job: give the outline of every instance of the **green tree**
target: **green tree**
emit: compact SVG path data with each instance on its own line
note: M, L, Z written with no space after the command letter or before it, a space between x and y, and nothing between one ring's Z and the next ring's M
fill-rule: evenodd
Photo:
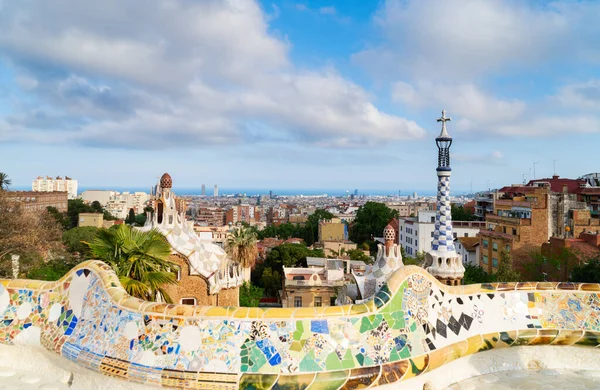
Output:
M89 244L92 256L109 264L119 277L122 285L130 295L153 302L158 296L162 300L172 304L172 301L164 289L164 284L176 284L176 277L172 271L174 264L169 259L171 248L163 235L158 230L142 231L123 224L107 229L101 229L93 240Z
M419 251L416 253L416 257L409 256L404 253L403 256L403 261L404 265L415 265L420 266L424 261L425 257L425 253L423 251Z
M92 210L92 212L103 213L103 208L99 201L93 201L90 206Z
M560 251L545 255L538 251L531 253L529 261L523 265L524 271L523 276L524 280L531 281L559 281L564 282L569 280L569 276L574 267L578 265L580 259L582 259L582 255L567 248L562 248Z
M134 224L136 219L136 215L135 212L133 208L130 208L128 214L128 215L125 220L125 223L130 225Z
M453 221L474 221L477 219L473 213L466 209L461 205L457 206L453 204L451 206L451 217Z
M78 227L65 231L62 236L63 243L68 251L73 254L78 253L82 257L89 257L90 251L89 245L85 244L88 242L92 242L100 229L93 226L85 226L83 227Z
M282 275L280 272L269 267L265 267L262 272L260 278L260 283L263 287L267 296L276 297L278 293L282 288Z
M32 268L27 273L27 278L37 280L55 281L61 278L81 261L80 259L74 256L67 255L52 259L46 262L41 262Z
M600 283L600 256L596 256L587 260L580 265L576 266L572 269L570 280L574 282L585 283Z
M482 267L468 264L465 267L465 271L463 279L463 284L467 285L468 284L472 284L489 283L495 281L495 276L486 272Z
M248 281L246 281L239 287L239 303L241 307L258 307L260 300L264 295L264 289L256 286L252 284Z
M139 214L135 216L135 222L134 222L136 226L144 226L146 222L147 218L146 214Z
M356 249L351 249L346 252L352 261L353 260L363 261L367 264L371 264L373 263L373 259L369 256L365 254L362 250Z
M391 209L385 204L376 202L367 202L358 209L356 216L351 226L350 233L350 238L353 242L362 243L373 239L373 237L381 236L386 225L393 219L398 217L398 211Z
M78 218L80 213L92 213L97 212L92 206L85 204L83 200L78 198L76 199L68 200L68 206L67 217L69 221L69 228L75 228L78 224Z
M500 254L500 258L498 268L495 277L498 282L517 282L521 280L521 276L519 272L515 271L512 266L512 259L509 253L503 250L502 250Z
M70 226L70 222L67 213L61 212L55 207L51 206L48 206L46 212L47 210L48 214L52 216L63 230L67 230Z
M4 191L8 189L12 182L11 181L11 180L7 174L3 172L0 172L0 191Z
M103 219L107 221L114 221L120 219L114 216L109 212L105 210L103 212Z
M258 255L257 242L257 238L255 233L252 229L240 227L239 229L235 229L228 234L225 244L225 248L228 254L233 260L241 265L245 273L245 280L250 280L250 270L254 265Z

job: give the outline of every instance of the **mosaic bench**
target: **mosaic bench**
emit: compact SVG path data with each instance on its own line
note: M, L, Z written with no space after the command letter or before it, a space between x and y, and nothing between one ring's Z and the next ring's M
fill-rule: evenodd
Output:
M99 261L88 261L77 266L58 282L23 280L0 280L0 342L8 344L36 343L80 365L104 374L130 381L169 387L196 389L263 389L276 388L351 389L388 384L421 375L458 358L489 349L528 345L577 345L595 347L600 343L600 286L595 284L551 283L504 283L449 287L441 284L420 267L409 266L397 271L370 302L364 304L335 307L300 308L253 308L188 306L147 302L128 296L109 266Z

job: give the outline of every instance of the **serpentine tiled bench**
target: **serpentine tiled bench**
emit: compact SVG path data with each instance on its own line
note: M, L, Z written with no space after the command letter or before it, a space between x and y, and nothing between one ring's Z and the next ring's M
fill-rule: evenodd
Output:
M398 270L370 302L365 304L314 308L264 308L208 307L163 304L142 301L127 295L112 270L103 262L89 261L79 265L58 282L45 282L29 280L0 280L0 343L37 343L89 369L126 380L169 387L230 389L239 388L269 389L275 385L279 388L350 389L387 384L421 375L458 358L489 349L527 345L577 345L595 347L600 343L600 286L595 284L551 283L503 283L450 287L442 285L421 268L410 266Z

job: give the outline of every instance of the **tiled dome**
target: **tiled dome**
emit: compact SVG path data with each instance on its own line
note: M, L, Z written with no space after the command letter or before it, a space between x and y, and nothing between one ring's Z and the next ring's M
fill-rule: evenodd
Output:
M160 184L161 188L172 188L172 180L171 176L167 173L164 173L161 178L160 180Z
M395 239L395 231L393 227L389 224L384 228L383 234L385 242L386 241L394 241Z

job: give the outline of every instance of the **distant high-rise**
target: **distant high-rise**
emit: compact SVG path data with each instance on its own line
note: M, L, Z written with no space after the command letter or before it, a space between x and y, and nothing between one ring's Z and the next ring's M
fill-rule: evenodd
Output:
M59 176L55 178L38 176L32 183L32 191L45 192L68 192L68 199L73 199L77 198L78 192L78 181L70 178L66 175L64 179Z
M271 189L269 192L269 197L272 198L273 196L273 192Z
M214 185L214 192L213 196L216 197L220 196L219 195L218 189L218 185Z
M204 196L206 195L206 189L205 184L202 184L201 189L201 195Z
M354 192L354 196L358 196L358 189L355 189Z

